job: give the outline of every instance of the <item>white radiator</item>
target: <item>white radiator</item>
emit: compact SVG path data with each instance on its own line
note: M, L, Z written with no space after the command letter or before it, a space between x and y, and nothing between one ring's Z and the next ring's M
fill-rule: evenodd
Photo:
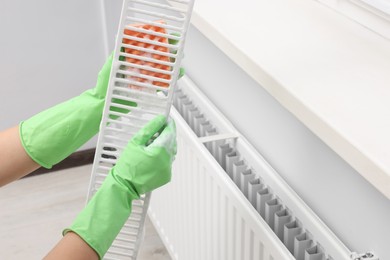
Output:
M371 252L360 254L351 252L313 212L250 144L240 134L193 84L187 76L179 81L174 101L175 109L170 113L177 123L178 139L178 153L174 166L174 171L171 183L157 190L153 194L149 210L150 217L173 259L188 260L242 260L246 259L269 260L296 259L301 260L380 259Z

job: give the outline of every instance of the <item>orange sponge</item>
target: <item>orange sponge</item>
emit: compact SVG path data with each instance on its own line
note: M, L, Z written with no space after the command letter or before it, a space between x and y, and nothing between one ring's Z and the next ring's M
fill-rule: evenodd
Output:
M125 29L124 34L142 39L147 39L158 42L168 44L168 39L164 37L154 35L146 33L134 31L129 29ZM171 60L168 56L142 51L128 47L123 49L126 53L139 56L151 58L162 61L168 62ZM135 46L142 47L146 49L151 49L163 52L169 53L169 48L149 43L146 43L135 40L123 39L123 43ZM146 61L135 58L126 57L126 61L130 63L136 64L167 71L171 71L171 66L159 64L154 62ZM167 80L171 79L171 75L163 73L155 72L145 69L141 69L131 68L128 70L134 70L140 74L144 74L145 75ZM131 27L140 28L151 31L162 33L166 33L165 28L160 27L152 25L142 24L132 24ZM169 87L168 83L155 80L149 80L145 78L141 77L136 77L130 76L130 78L134 79L140 82L150 83L156 86L163 87ZM158 23L166 23L159 19Z

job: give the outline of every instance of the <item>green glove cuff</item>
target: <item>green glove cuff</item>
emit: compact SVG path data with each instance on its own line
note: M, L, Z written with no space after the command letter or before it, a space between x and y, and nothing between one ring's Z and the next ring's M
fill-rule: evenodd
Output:
M98 99L91 94L91 91L86 91L81 95L42 112L25 121L21 122L19 126L20 138L23 146L26 151L33 160L45 168L50 168L55 164L64 159L87 141L97 133L99 128L104 104L104 99Z
M103 110L105 97L107 89L112 62L112 54L107 60L99 74L95 88L89 90L74 98L46 110L36 115L25 121L20 123L19 128L20 139L23 146L30 157L37 163L46 168L50 168L55 164L64 159L87 141L98 132Z
M101 260L130 215L132 204L132 200L139 198L138 194L131 189L121 177L116 175L113 168L97 192L90 201L85 208L77 217L71 226L63 231L63 235L71 231L77 234L92 248L96 251Z

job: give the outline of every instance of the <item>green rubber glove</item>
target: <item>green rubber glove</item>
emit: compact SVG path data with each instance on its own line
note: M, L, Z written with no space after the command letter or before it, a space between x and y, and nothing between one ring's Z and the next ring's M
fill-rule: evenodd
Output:
M21 141L26 151L33 160L45 168L50 168L55 164L64 159L91 138L98 132L105 100L112 62L112 54L107 60L99 74L95 88L86 91L80 95L46 110L20 123L19 128Z
M131 212L132 200L138 199L140 195L159 187L169 182L171 177L171 166L176 154L176 131L174 122L170 121L158 137L149 145L147 145L152 137L165 126L165 116L159 116L151 121L134 136L123 151L115 166L111 170L102 185L83 210L77 217L71 226L63 232L64 236L69 231L75 232L88 244L95 250L101 259L109 248L126 221L129 217Z
M26 151L32 159L40 165L46 168L50 168L57 163L64 159L80 147L98 132L105 100L113 57L112 53L107 60L99 74L96 87L83 93L79 96L48 109L20 123L19 127L21 143ZM136 102L126 101L114 98L111 102L136 108ZM109 109L126 115L130 110L113 106ZM179 78L184 75L184 69L180 67ZM110 118L115 119L119 116L110 114ZM172 44L177 44L177 42L172 42Z

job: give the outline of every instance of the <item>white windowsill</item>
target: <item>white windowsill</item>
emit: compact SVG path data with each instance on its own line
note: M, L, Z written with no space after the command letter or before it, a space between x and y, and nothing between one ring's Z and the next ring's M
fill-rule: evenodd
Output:
M382 193L390 199L390 42L382 37L313 0L245 0L241 1L203 0L196 0L191 23L281 103Z
M388 40L390 40L390 15L387 10L386 6L380 6L380 0L316 0L333 9L337 12L344 16L345 16L366 28L372 31L381 35ZM383 8L383 10L377 9L379 8Z

